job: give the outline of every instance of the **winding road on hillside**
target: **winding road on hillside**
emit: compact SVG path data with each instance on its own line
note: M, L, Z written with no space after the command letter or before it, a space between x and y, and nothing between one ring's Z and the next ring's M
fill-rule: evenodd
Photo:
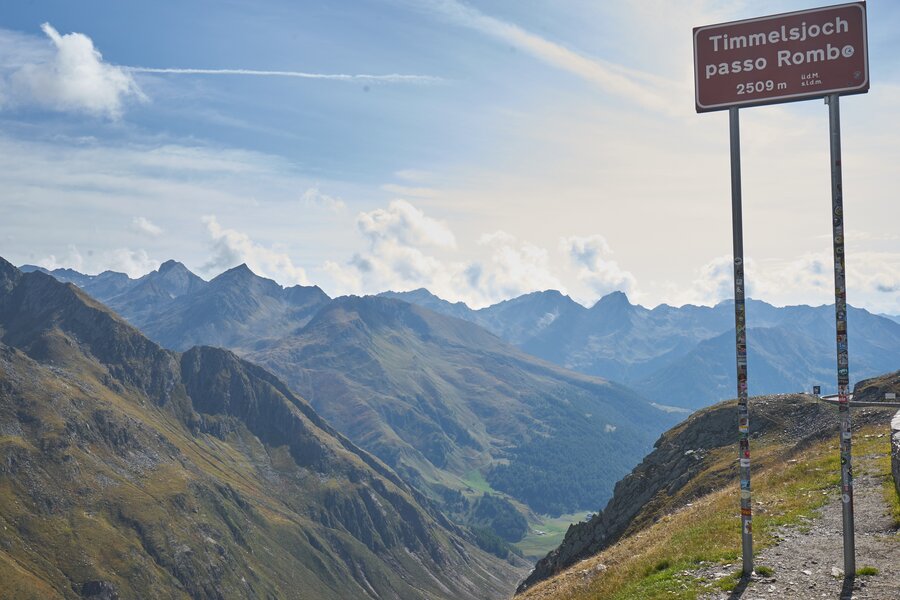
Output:
M703 596L702 600L816 599L825 598L888 600L900 598L900 534L895 530L883 492L883 475L878 475L874 463L878 455L855 457L857 474L854 496L857 568L874 567L876 574L856 578L851 587L843 580L842 529L842 511L840 498L835 497L821 509L815 518L800 527L786 528L780 532L779 543L761 552L756 558L755 565L769 567L774 572L768 577L755 576L747 585L730 592ZM721 573L707 573L707 577L714 579Z

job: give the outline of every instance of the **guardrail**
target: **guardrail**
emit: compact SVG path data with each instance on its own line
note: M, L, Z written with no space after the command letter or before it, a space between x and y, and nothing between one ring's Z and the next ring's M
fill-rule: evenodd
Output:
M848 403L850 407L877 407L900 408L900 402L888 401L856 401L852 400L852 393ZM837 406L839 403L837 395L829 395L827 396L820 396L819 399L823 401Z

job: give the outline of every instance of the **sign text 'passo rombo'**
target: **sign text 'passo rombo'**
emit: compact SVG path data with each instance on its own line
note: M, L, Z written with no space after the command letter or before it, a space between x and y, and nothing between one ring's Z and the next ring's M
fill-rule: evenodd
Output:
M834 93L848 94L866 92L869 88L865 2L860 2L694 28L695 91L697 112L727 109L734 106L746 106L807 99Z

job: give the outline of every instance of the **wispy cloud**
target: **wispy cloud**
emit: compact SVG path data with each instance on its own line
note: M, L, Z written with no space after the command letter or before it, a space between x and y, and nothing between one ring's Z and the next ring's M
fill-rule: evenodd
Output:
M343 213L346 209L346 203L340 198L323 193L318 186L314 186L307 189L301 196L301 202L305 208L322 208L335 213Z
M666 114L677 114L681 112L675 109L668 99L672 96L663 91L667 88L674 88L677 84L659 77L633 70L605 61L587 56L526 30L519 26L485 14L476 9L456 0L427 0L423 5L458 24L481 32L511 45L550 65L568 72L596 85L605 91L638 103L645 108Z
M337 74L315 73L298 71L231 69L179 68L158 68L134 66L122 66L124 70L133 73L171 74L180 75L226 75L299 78L304 79L327 80L350 82L377 83L398 83L431 84L444 82L442 78L434 76L409 74Z
M142 216L132 218L132 228L137 231L154 237L160 236L163 232L161 228L148 219Z

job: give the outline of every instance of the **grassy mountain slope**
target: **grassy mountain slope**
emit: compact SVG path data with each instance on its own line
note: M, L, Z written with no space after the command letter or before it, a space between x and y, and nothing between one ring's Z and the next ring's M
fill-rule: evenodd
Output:
M76 289L39 273L24 275L0 259L0 596L22 598L75 598L102 593L127 598L502 598L516 572L510 565L482 553L391 470L335 432L312 409L272 375L224 350L197 347L181 354L165 351Z
M400 301L381 297L339 298L323 308L305 328L268 347L248 354L249 358L273 370L304 395L322 415L361 446L367 448L411 480L427 487L435 483L459 487L459 477L480 468L494 488L512 494L539 512L565 513L608 496L613 482L643 455L654 435L671 419L625 388L592 377L576 374L523 354L477 326Z
M703 562L733 562L740 554L737 471L737 420L735 403L730 401L699 411L658 439L655 448L632 473L617 484L615 494L604 510L589 521L570 528L561 546L540 561L520 590L527 599L600 598L693 598L703 584L676 575ZM756 550L773 542L772 534L779 525L796 521L824 502L827 493L836 493L839 476L836 409L807 395L751 397L751 452L753 459L754 513L753 527ZM879 446L887 469L888 437L884 432L892 412L881 409L854 410L854 427L858 432L855 452L869 452Z

